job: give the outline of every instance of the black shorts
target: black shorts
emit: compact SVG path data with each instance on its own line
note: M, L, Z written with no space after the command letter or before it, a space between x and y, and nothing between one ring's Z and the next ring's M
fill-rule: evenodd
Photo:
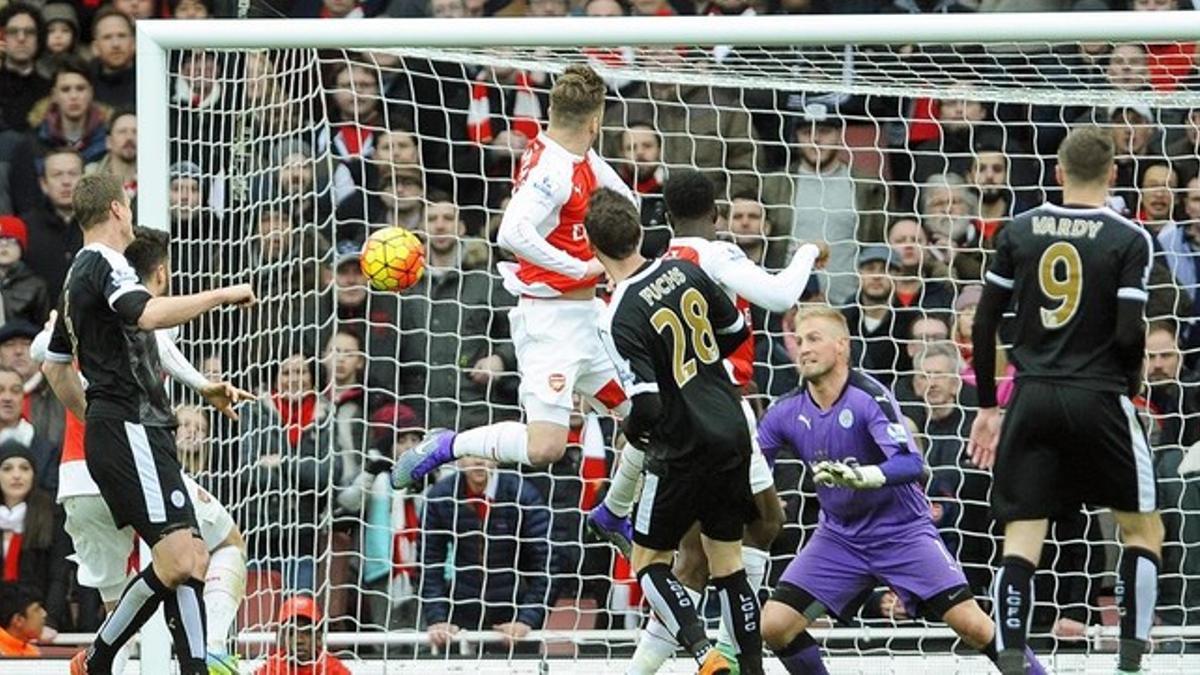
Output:
M747 453L743 460L731 469L715 470L704 464L672 464L668 467L654 466L652 462L647 462L643 486L634 521L634 542L644 548L661 551L672 551L677 549L681 540L695 522L699 522L702 535L717 541L739 541L743 538L744 526L758 517L749 481L750 457Z
M994 517L1002 522L1050 518L1078 510L1082 503L1129 512L1151 512L1157 508L1155 474L1146 435L1130 400L1122 394L1091 390L1040 381L1020 380L1004 419L997 450L991 502Z
M88 469L112 515L118 527L131 526L138 535L151 546L164 536L178 529L190 529L197 537L199 532L197 520L183 478L181 466L177 458L174 436L169 428L149 427L116 419L87 419L84 442Z

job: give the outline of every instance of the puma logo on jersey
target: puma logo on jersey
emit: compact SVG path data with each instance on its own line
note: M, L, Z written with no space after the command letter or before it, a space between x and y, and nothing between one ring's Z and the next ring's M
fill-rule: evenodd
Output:
M797 416L797 420L805 425L806 429L812 430L811 421L807 416L801 414Z

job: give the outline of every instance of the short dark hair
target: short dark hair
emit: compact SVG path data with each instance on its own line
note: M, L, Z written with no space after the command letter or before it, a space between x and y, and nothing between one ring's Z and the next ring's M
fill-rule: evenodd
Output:
M35 24L36 36L38 40L38 47L35 58L44 51L45 23L40 9L32 4L18 1L10 3L0 10L0 28L5 27L10 20L16 16L24 14L29 16Z
M701 172L691 169L672 171L663 187L663 196L668 216L672 222L693 220L713 215L715 207L715 188L711 180Z
M127 247L125 251L125 257L138 275L140 279L145 280L152 274L157 267L169 260L169 234L164 230L140 227L135 229L135 239Z
M29 584L21 583L0 582L0 628L8 629L15 617L24 614L33 605L42 601L42 594L38 588Z
M73 196L73 207L75 219L82 230L86 231L108 219L112 202L125 202L126 196L122 181L114 175L98 172L81 177L77 184Z
M136 110L132 108L118 108L112 112L109 118L107 129L108 133L111 134L117 121L122 118L128 116L136 117Z
M130 31L132 37L135 33L135 24L133 18L122 12L116 9L110 4L102 7L93 17L91 24L91 33L94 35L97 31L98 25L103 20L115 16L121 18L126 24Z
M1062 142L1057 151L1057 159L1068 179L1085 183L1095 183L1107 180L1114 162L1115 148L1111 134L1097 126L1087 126L1073 129Z
M444 202L454 204L457 209L457 204L449 192L439 188L429 188L426 192L425 200L431 204Z
M53 60L52 65L53 75L51 79L52 86L57 84L58 78L65 74L73 74L78 75L86 79L89 85L94 85L92 75L86 64L83 60L72 54L64 53L56 56Z
M592 246L601 253L610 258L621 260L628 258L638 250L642 234L639 213L631 201L611 188L601 188L593 193L590 199L588 211L584 221L586 233Z

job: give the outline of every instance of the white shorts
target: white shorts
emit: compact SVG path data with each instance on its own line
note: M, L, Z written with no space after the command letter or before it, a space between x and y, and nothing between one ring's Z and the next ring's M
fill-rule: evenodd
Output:
M74 544L75 554L70 558L78 564L77 579L80 585L98 589L105 603L118 600L129 576L129 560L137 541L136 536L131 527L117 528L107 505L99 495L80 495L65 498L62 503L66 514L65 529ZM195 482L190 476L184 473L184 482L187 486L205 546L210 551L214 550L227 538L234 527L234 522L223 505Z
M578 300L521 298L517 306L510 311L509 318L520 378L520 400L528 421L550 422L567 426L574 406L572 396L576 391L596 407L622 414L627 413L628 403L615 368L599 337L598 322L605 305L599 300Z
M750 460L750 485L752 494L757 495L774 486L773 473L762 451L757 438L757 424L755 415L749 403L743 398L741 404L749 429L752 446L752 454Z

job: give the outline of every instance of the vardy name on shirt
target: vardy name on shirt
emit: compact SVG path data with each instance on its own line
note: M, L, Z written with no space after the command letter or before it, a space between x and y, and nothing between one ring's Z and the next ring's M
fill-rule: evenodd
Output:
M1037 235L1072 238L1086 237L1093 240L1104 225L1104 221L1089 219L1063 217L1043 216L1034 216L1032 220L1032 233Z

